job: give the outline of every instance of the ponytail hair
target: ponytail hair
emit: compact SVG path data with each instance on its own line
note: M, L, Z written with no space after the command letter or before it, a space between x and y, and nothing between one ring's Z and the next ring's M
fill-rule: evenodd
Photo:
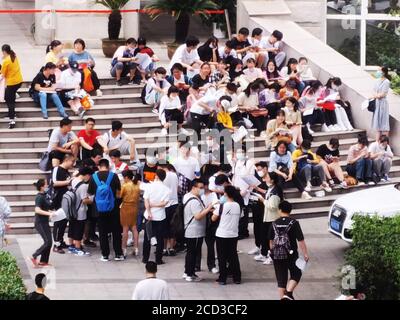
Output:
M46 54L48 53L56 47L62 44L62 42L58 40L54 40L47 46L46 50Z
M383 73L384 77L390 81L392 80L392 78L389 73L389 69L388 68L384 66L384 67L381 68L381 69Z
M39 190L44 186L46 182L45 179L39 179L38 181L33 183L33 184L37 190L37 191L41 191Z
M11 56L11 61L14 62L16 58L16 53L11 49L10 45L6 44L5 43L2 47L2 51L6 53Z

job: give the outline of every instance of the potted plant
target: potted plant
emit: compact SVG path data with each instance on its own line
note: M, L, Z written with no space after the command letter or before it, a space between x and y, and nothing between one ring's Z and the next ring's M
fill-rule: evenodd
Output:
M95 0L95 4L100 4L104 6L112 11L109 16L108 25L108 38L102 39L102 44L103 52L106 57L112 58L114 54L118 47L125 44L125 39L119 39L121 28L122 20L122 16L120 10L131 0Z
M180 44L184 43L188 35L191 16L198 14L204 18L202 19L207 19L211 16L207 12L207 10L213 10L218 9L218 5L210 0L157 0L153 3L145 7L153 21L163 14L168 14L175 18L175 41L172 43L167 43L168 49L168 56L171 58L176 49Z
M228 31L226 19L224 14L217 15L213 15L208 19L203 19L203 23L208 26L213 26L213 33L215 37L220 38L225 38L227 35L227 31ZM220 10L228 10L229 22L230 22L231 30L236 30L236 14L237 0L221 0L217 2Z

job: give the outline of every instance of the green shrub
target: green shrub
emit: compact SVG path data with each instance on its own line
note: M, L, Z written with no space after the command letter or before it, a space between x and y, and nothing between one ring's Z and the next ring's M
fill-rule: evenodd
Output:
M392 74L391 88L395 93L400 95L400 75L394 74Z
M345 255L345 263L354 267L356 272L356 281L357 287L363 288L368 300L396 300L400 299L400 215L389 218L384 218L376 216L370 216L358 215L353 218L354 222L352 233L353 237L353 241L352 245Z
M0 300L24 300L26 295L26 289L23 282L20 272L19 268L15 259L10 253L4 251L0 251Z

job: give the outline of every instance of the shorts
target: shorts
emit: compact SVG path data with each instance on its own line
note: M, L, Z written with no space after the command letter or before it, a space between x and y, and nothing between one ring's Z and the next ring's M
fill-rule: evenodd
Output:
M70 220L69 223L68 237L76 241L82 241L85 227L86 220Z
M136 69L137 66L139 66L135 63L129 62L117 62L112 68L110 72L111 76L115 78L116 76L116 71L118 70L122 70L121 78L122 77L124 77L131 73L130 72L130 71Z
M49 153L49 160L51 163L52 159L57 159L61 162L62 162L66 154L57 150L54 150Z
M179 204L177 204L165 208L166 216L165 222L166 220L165 229L165 239L169 239L173 237L171 233L171 221L174 214L177 209L178 205Z
M176 109L166 109L165 112L165 117L167 122L171 122L176 121L178 125L179 124L183 124L184 120L183 114L180 110Z
M290 273L290 280L294 280L298 283L300 280L302 276L302 271L297 267L295 263L298 258L298 254L296 253L291 255L289 259L281 260L277 260L273 259L274 267L277 281L278 285L278 288L285 288L287 287L288 279L288 270Z

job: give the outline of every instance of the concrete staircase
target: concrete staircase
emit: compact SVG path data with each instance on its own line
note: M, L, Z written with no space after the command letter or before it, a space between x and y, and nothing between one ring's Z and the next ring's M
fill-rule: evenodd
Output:
M18 234L26 234L35 232L33 224L34 220L34 200L36 193L31 183L46 175L38 169L38 164L41 153L47 148L48 140L48 129L57 127L60 119L55 109L50 109L48 121L42 119L39 107L34 104L28 95L27 83L19 92L22 97L17 100L17 127L13 130L5 129L8 120L1 119L0 140L0 195L6 197L10 204L13 212L10 221L12 228L11 233ZM156 142L160 135L160 125L157 116L150 112L150 107L142 104L140 100L141 87L132 85L120 87L115 86L111 79L102 79L103 98L94 97L96 105L87 115L96 118L97 129L104 132L109 129L111 121L115 119L123 121L125 130L136 139L140 158L144 158L145 151L148 147L167 146L165 142ZM337 189L323 198L314 198L310 201L302 200L297 189L292 188L285 190L285 195L295 206L294 214L299 218L303 218L327 215L329 208L334 200L343 193L351 192L361 189L358 187L352 187L347 190ZM313 149L325 143L333 136L339 138L341 143L341 165L345 166L348 148L356 142L357 136L363 130L355 130L351 132L342 132L328 133L316 132L314 136ZM256 160L268 160L270 152L266 150L263 139L255 138L253 151ZM400 157L395 157L391 173L392 183L400 182ZM71 117L74 122L74 129L75 133L83 127L83 121L77 117ZM7 106L0 104L0 110L4 115Z

